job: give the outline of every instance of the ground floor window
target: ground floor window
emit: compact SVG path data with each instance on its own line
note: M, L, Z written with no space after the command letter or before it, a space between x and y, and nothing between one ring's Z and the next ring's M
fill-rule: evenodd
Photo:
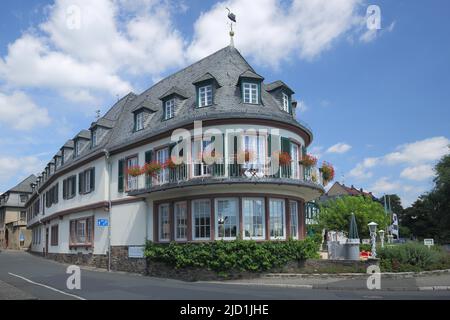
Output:
M259 199L243 198L243 208L244 230L244 239L265 239L265 218L264 199Z
M170 229L169 208L169 204L161 204L159 207L159 218L158 216L159 222L159 241L170 241Z
M93 241L93 217L87 217L89 218L84 218L70 221L70 245L75 246L80 245L87 246L91 246Z
M178 202L174 205L175 227L175 240L180 241L186 241L187 239L187 203L185 202Z
M270 215L269 219L270 223L270 239L285 239L285 201L281 199L270 199Z
M229 198L229 199L215 199L216 225L216 238L225 240L230 239L236 239L238 232L238 199Z
M194 200L192 203L192 214L193 236L193 240L209 240L211 236L211 205L210 200Z
M290 201L290 236L294 239L298 239L298 202L296 201Z
M55 225L51 227L51 246L58 246L58 243L59 229L58 225Z

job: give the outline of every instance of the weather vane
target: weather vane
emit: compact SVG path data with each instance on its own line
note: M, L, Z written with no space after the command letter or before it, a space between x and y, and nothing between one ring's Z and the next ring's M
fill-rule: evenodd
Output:
M233 30L233 22L236 23L236 15L233 13L231 11L227 6L226 8L228 11L229 12L228 15L229 20L231 20L230 27L230 46L234 47L234 42L233 38L235 34Z

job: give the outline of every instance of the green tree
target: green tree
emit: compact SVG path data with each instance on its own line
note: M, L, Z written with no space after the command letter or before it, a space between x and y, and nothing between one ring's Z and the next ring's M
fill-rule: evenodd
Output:
M435 167L436 177L434 180L434 188L428 193L424 194L410 207L405 210L401 218L401 224L409 229L413 235L420 239L427 238L434 238L437 242L444 243L450 242L450 153L441 159Z
M354 213L358 227L358 231L360 238L365 238L369 237L369 232L367 224L373 221L378 223L378 230L383 229L385 230L389 222L389 216L385 214L383 206L378 201L373 201L370 197L356 196L347 196L328 201L321 205L317 223L323 228L328 230L343 231L348 233L351 214Z

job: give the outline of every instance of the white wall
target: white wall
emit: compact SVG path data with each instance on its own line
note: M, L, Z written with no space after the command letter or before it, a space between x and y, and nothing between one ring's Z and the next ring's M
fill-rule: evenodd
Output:
M111 218L112 236L111 242L113 247L114 246L144 245L146 239L147 225L147 203L144 201L134 203L114 206L113 205Z

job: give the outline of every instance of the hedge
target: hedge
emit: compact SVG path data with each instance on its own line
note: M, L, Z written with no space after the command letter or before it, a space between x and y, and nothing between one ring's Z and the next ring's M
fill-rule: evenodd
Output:
M380 259L380 266L382 271L387 272L406 272L410 271L415 272L431 270L447 269L450 268L450 256L442 247L436 246L429 248L419 243L408 243L400 245L388 246L381 248L377 248L378 253L376 257Z
M219 241L203 243L186 243L182 244L173 242L169 244L156 244L152 242L147 242L145 252L145 257L151 261L161 262L178 269L189 267L200 268L204 268L218 272L230 271L253 272L261 272L283 267L289 262L296 261L301 261L312 258L318 258L319 243L312 238L308 238L304 240L272 241L262 242L248 241L244 240L226 241Z

